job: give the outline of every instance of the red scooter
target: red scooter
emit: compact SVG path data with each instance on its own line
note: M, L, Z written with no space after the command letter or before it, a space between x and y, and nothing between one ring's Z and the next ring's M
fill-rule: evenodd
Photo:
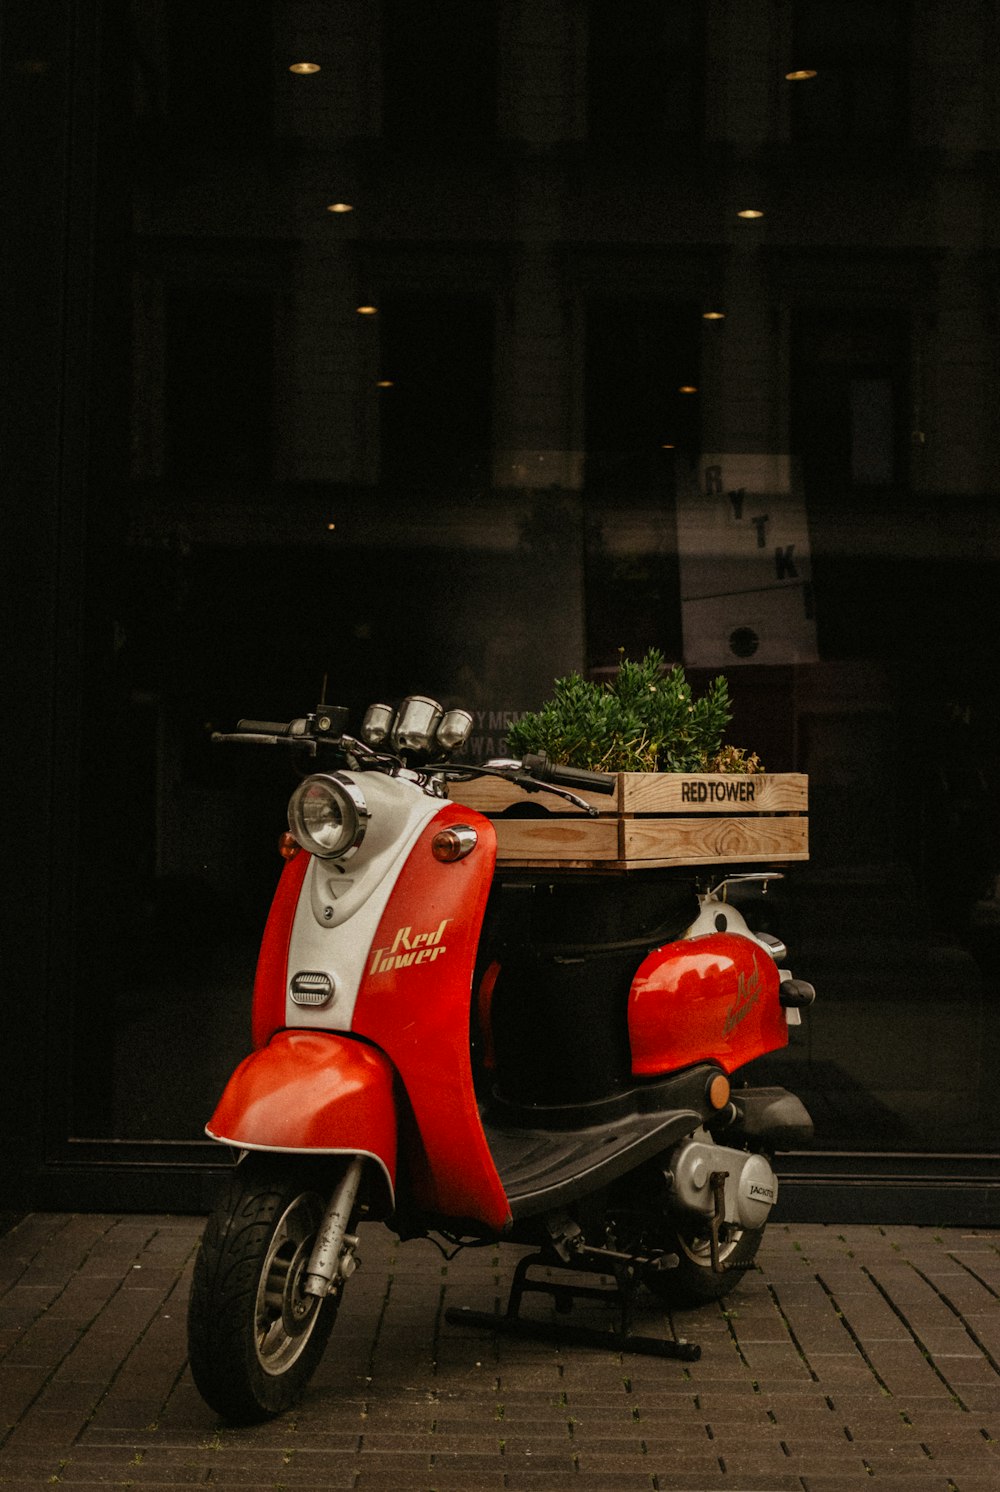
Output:
M699 894L690 872L659 871L618 878L539 872L495 875L496 835L490 820L448 798L449 783L487 773L588 806L578 792L611 792L616 779L535 758L464 767L453 760L472 726L470 715L412 695L397 708L371 706L358 740L345 734L346 710L325 707L288 725L246 721L221 739L287 747L311 769L291 795L282 874L267 922L254 985L251 1053L233 1073L206 1131L240 1153L228 1186L206 1227L195 1267L189 1310L189 1351L194 1380L208 1404L232 1422L249 1422L279 1413L299 1399L324 1350L345 1284L359 1264L359 1223L380 1220L403 1239L435 1236L453 1247L496 1238L536 1249L518 1263L506 1314L451 1312L448 1319L538 1335L557 1328L519 1313L523 1294L543 1290L565 1311L575 1296L607 1293L619 1310L614 1329L604 1333L558 1324L559 1338L693 1359L698 1346L630 1331L632 1295L644 1286L669 1305L717 1299L751 1266L777 1192L772 1153L807 1143L813 1128L803 1104L783 1088L732 1086L737 1070L781 1046L814 990L784 971L785 949L775 936L753 933L720 888Z

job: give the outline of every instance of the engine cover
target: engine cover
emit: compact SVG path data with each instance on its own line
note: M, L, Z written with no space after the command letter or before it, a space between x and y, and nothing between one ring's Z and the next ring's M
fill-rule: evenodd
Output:
M685 1209L709 1217L715 1213L715 1194L711 1179L714 1173L726 1173L724 1189L726 1222L739 1227L757 1229L765 1224L778 1193L778 1181L767 1159L762 1155L715 1145L709 1138L696 1135L682 1142L673 1152L670 1160L669 1173L674 1201Z

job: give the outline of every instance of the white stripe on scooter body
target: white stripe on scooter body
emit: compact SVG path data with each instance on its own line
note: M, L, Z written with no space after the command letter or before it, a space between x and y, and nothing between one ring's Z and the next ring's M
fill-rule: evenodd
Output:
M285 1021L288 1027L350 1031L356 1002L382 914L417 836L443 805L443 799L429 795L415 783L372 773L342 773L361 788L372 815L363 842L354 856L342 861L313 857L306 874L295 915L288 953ZM320 1007L304 1007L293 1002L290 992L292 979L300 972L323 972L333 980L334 998Z

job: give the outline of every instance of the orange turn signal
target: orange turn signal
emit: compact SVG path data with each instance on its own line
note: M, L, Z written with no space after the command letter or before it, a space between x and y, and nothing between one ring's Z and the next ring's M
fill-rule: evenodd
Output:
M279 839L279 853L286 862L295 858L300 851L301 847L291 832L286 830L281 835Z
M706 1095L707 1100L711 1107L718 1111L723 1110L730 1101L731 1087L728 1077L721 1071L712 1076L707 1086Z
M462 824L457 824L441 830L434 836L431 847L433 855L437 860L447 863L462 859L472 851L478 842L478 835L473 827Z

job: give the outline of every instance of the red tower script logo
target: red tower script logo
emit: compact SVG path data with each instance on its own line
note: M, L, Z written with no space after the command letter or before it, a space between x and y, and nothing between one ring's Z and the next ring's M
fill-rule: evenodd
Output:
M724 1031L727 1036L743 1021L760 997L762 986L762 977L754 955L753 964L753 973L749 978L742 972L738 975L737 996L727 1013L724 1025Z
M410 925L398 928L391 944L372 950L372 958L368 971L369 975L382 974L415 965L434 961L447 952L447 948L441 941L446 927L452 918L445 918L435 930L415 933Z

